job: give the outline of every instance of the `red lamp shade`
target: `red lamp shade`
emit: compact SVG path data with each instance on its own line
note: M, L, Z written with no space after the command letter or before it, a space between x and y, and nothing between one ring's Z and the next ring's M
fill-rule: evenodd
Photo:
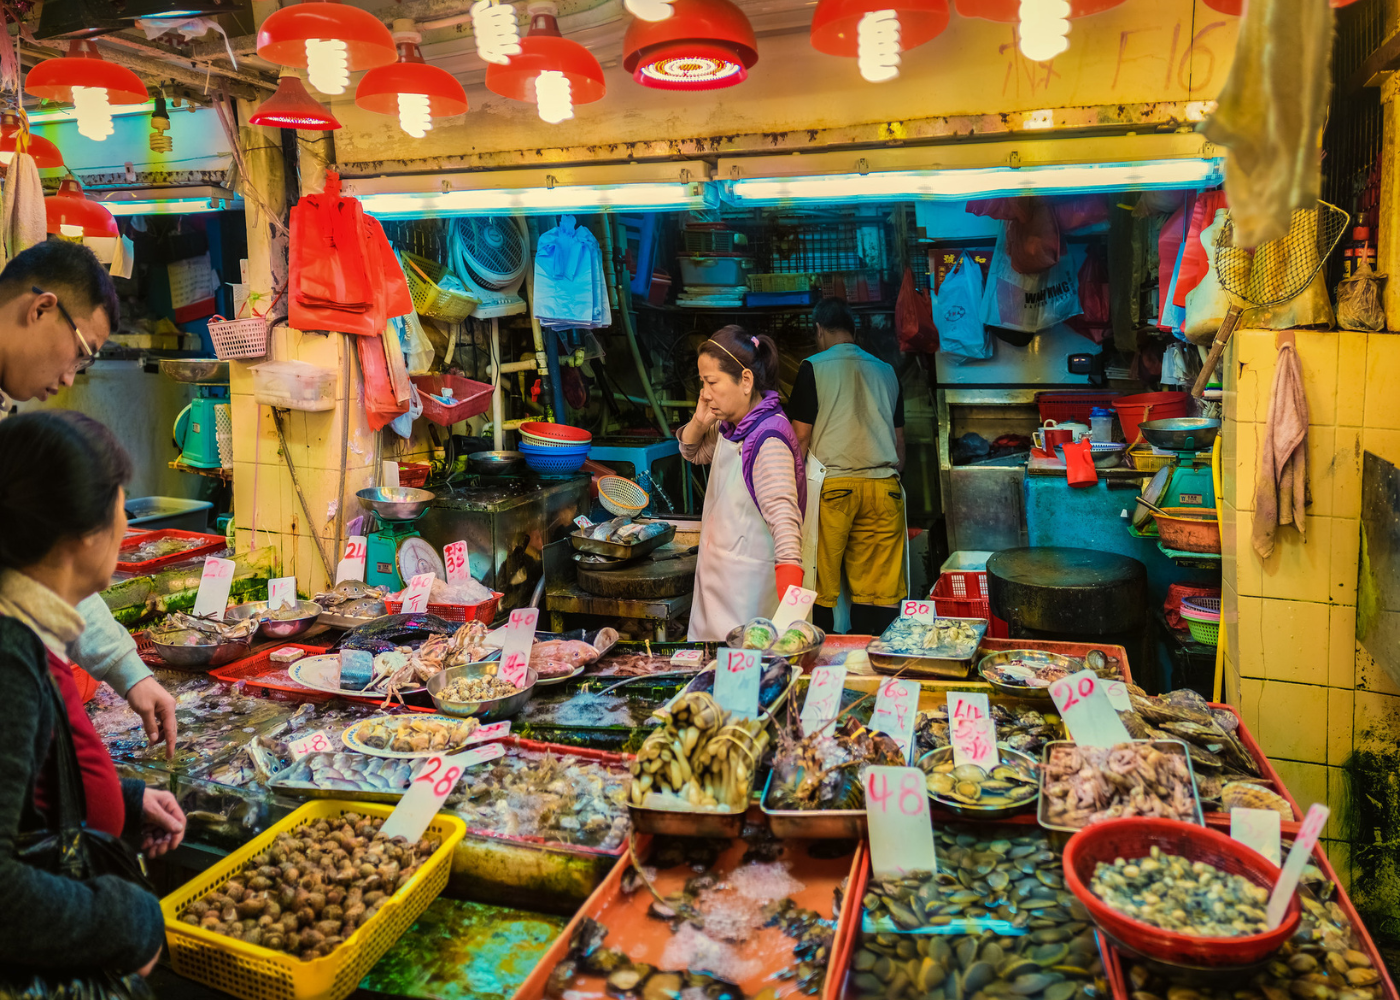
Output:
M428 100L428 112L433 117L447 117L467 113L468 103L463 87L449 72L425 62L417 45L411 42L400 42L400 62L370 70L362 79L356 91L355 102L357 106L377 114L396 115L400 113L399 94L425 95Z
M325 106L316 101L306 90L299 77L287 71L281 75L276 92L262 103L249 119L251 125L310 130L338 130L342 126Z
M572 104L597 102L605 95L606 89L602 68L597 59L581 44L562 37L554 13L532 10L532 20L529 34L521 40L521 53L510 56L507 64L489 64L485 76L485 86L493 93L518 101L536 102L535 80L543 72L559 72L569 81Z
M947 0L820 0L814 13L811 28L811 43L819 51L831 55L854 57L858 55L857 30L863 16L876 10L895 9L899 23L899 49L907 50L923 44L940 34L947 26L950 16Z
M71 43L68 56L47 59L34 66L26 76L25 89L31 95L51 101L70 102L74 101L73 88L106 89L107 102L111 105L144 103L148 96L145 85L135 73L124 67L108 62L101 58L91 40L76 40Z
M747 72L757 61L756 39L749 20L739 8L728 0L673 0L671 16L658 22L634 18L624 37L624 67L637 82L649 87L674 90L705 90L734 86L746 80Z
M46 232L68 236L85 236L115 237L120 234L115 218L104 206L85 197L78 181L70 177L62 180L57 193L44 199L47 219Z
M1015 22L1019 21L1020 0L957 0L958 12L964 16L996 21ZM1071 9L1070 18L1084 17L1104 11L1120 5L1125 0L1068 0ZM1237 7L1243 0L1204 0L1208 5L1219 8L1223 5L1233 4Z
M53 143L31 132L28 138L26 151L33 157L37 166L42 169L60 167L64 166L61 152ZM17 151L17 141L20 130L19 118L16 114L7 112L0 116L0 164L8 165Z
M369 12L346 4L314 0L281 8L267 17L258 32L256 46L258 56L285 66L307 67L306 40L311 39L334 39L345 42L347 60L351 70L367 69L392 63L397 60L397 51L388 28Z

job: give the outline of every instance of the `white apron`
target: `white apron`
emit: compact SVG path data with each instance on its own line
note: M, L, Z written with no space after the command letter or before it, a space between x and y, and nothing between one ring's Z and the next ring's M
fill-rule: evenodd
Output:
M777 608L775 548L772 536L742 476L741 443L731 442L720 435L717 440L702 513L701 532L688 637L692 641L723 641L731 629L754 618L771 614Z
M810 449L805 458L807 485L807 501L803 524L802 545L802 564L804 572L803 588L816 591L816 565L819 537L818 530L822 487L828 471Z

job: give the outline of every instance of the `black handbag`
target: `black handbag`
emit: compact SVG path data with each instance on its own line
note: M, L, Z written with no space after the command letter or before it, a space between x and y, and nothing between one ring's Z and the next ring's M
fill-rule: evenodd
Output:
M56 766L56 829L37 829L20 835L16 841L16 858L27 865L80 881L104 875L115 875L156 894L143 870L139 857L124 841L103 831L90 829L85 825L86 799L66 709L56 683L50 675L50 699L56 718L51 746ZM98 970L77 973L37 972L24 969L0 967L0 1000L154 1000L154 994L144 978L136 974L122 975ZM33 781L29 798L32 803Z

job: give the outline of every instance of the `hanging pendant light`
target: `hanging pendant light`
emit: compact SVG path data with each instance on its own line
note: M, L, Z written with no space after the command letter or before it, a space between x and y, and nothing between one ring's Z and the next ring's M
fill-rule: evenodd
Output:
M503 97L536 104L541 119L557 124L574 116L574 105L594 102L601 99L606 91L602 69L597 59L581 44L562 37L557 24L555 3L545 1L530 3L528 10L532 19L529 34L521 40L521 53L511 56L507 64L489 64L484 78L487 89Z
M42 99L73 104L80 134L94 141L102 141L112 134L112 105L145 103L148 91L140 78L130 69L103 60L91 40L76 40L71 43L67 56L47 59L37 64L26 76L25 92Z
M278 87L275 93L264 101L249 119L250 125L309 130L337 130L342 126L326 107L315 100L307 91L296 71L284 67L280 74Z
M1070 20L1099 13L1117 6L1124 0L959 0L959 12L965 15L990 20L1016 23L1020 51L1028 59L1039 62L1049 61L1067 50L1069 45ZM1237 6L1242 0L1205 0L1211 6L1233 3Z
M422 40L411 19L399 19L394 22L393 36L399 50L399 62L373 69L366 73L357 88L355 99L357 106L378 114L397 115L401 129L415 138L422 138L432 127L432 118L464 114L469 108L463 88L451 74L424 61L418 43Z
M0 164L7 166L11 163L17 150L18 138L22 130L19 116L11 111L0 114ZM64 165L61 153L53 143L31 132L28 136L26 150L34 159L37 167L41 169L61 167Z
M635 17L645 21L660 21L669 18L673 12L673 0L624 0L624 8Z
M624 67L637 82L649 87L674 90L696 90L715 89L737 85L746 79L748 70L757 62L756 39L749 20L739 8L728 0L672 0L672 15L663 20L635 19L624 36Z
M44 199L46 212L47 232L73 238L93 236L102 237L117 237L119 233L116 221L109 210L97 202L86 198L80 183L73 176L61 180L57 193Z
M871 82L881 82L898 77L901 52L921 45L935 37L946 28L950 16L947 0L820 0L814 13L811 29L811 41L814 48L826 54L857 58L862 77Z
M499 3L494 0L478 0L469 8L478 57L487 63L506 64L510 57L522 52L516 12L511 3Z
M276 10L263 23L257 34L257 55L280 65L307 69L309 82L319 92L332 95L343 94L349 83L349 72L386 65L396 61L398 54L389 31L375 16L357 7L327 0L312 0Z

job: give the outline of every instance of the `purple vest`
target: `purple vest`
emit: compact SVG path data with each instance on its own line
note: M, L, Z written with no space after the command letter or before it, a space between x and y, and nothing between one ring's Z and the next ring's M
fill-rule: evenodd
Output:
M807 491L804 460L792 425L782 410L779 395L776 391L767 391L762 398L736 426L724 420L719 423L720 434L727 440L741 442L741 460L742 476L757 507L758 503L753 480L753 468L760 446L770 438L780 438L793 454L799 511L805 512Z

